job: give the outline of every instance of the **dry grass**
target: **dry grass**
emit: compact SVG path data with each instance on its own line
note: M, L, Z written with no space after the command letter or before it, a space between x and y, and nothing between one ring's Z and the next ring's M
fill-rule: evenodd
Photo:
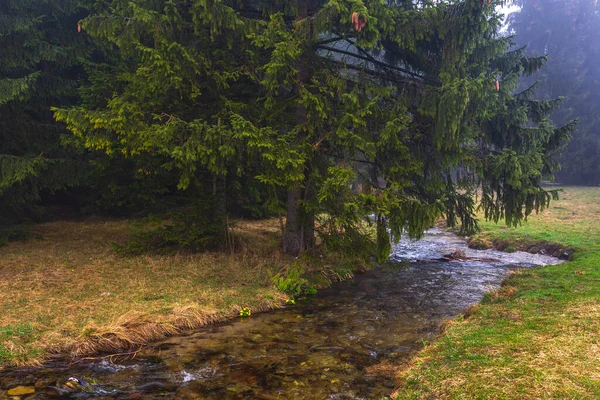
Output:
M103 351L118 351L142 345L149 341L238 315L241 307L249 307L254 311L268 310L283 304L287 296L272 287L271 276L291 262L279 252L279 220L254 222L240 221L235 225L238 247L235 253L215 253L122 257L113 251L112 242L123 242L127 237L128 221L89 220L81 222L53 222L35 226L34 233L42 238L12 243L0 250L0 366L30 364L38 362L51 353L69 353L73 355L88 355Z

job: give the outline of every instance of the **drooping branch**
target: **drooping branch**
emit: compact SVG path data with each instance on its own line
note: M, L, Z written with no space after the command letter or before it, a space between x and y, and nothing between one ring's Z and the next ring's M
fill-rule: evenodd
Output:
M338 42L344 40L342 37L338 36L331 38L318 42L318 45L324 45L326 44Z
M382 62L374 59L374 58L361 55L344 50L321 45L318 45L317 48L335 53L341 54L349 56L365 61L370 62L381 67L393 70L409 75L414 78L420 79L424 81L428 81L427 78L415 73L409 71L405 69Z
M373 77L381 79L381 80L391 82L405 86L412 84L422 85L424 83L411 79L413 78L406 78L391 76L381 71L367 69L357 66L349 64L345 64L344 68L364 73ZM340 61L338 64L342 64Z

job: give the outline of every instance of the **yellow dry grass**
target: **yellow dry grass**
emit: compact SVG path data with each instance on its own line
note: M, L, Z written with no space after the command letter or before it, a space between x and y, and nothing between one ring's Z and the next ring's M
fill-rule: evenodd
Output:
M114 252L111 243L125 241L128 221L87 220L76 222L52 222L36 226L33 233L42 238L12 243L0 249L0 332L27 328L28 334L5 335L0 349L11 358L9 364L30 364L38 362L48 353L65 352L75 355L88 355L103 351L115 351L142 345L146 342L237 315L242 307L248 306L254 311L268 310L282 304L288 296L272 288L270 276L289 262L279 251L279 220L272 220L255 222L239 221L234 230L239 248L233 253L178 254L167 256L151 256L121 257Z

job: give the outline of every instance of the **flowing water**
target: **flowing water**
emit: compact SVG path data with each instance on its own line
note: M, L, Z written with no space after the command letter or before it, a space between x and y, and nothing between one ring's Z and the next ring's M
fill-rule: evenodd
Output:
M434 338L442 321L455 317L480 300L486 291L498 287L511 267L556 264L556 258L525 253L506 253L468 249L463 239L434 228L420 241L404 240L394 248L391 263L320 292L308 300L286 308L204 328L184 336L173 337L157 343L137 354L134 359L115 361L108 360L48 365L44 368L6 371L0 374L0 399L9 398L7 390L19 385L35 387L36 393L21 399L77 398L116 399L382 399L392 391L394 371L427 341ZM442 255L463 250L470 261L441 261Z

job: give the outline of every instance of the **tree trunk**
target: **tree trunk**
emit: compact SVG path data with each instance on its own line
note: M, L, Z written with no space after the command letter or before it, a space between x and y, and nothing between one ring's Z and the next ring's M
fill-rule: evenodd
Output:
M214 223L218 225L219 229L218 235L221 242L229 247L229 241L227 221L227 211L226 202L227 198L226 191L226 176L223 174L215 174L213 177L213 185Z
M298 185L292 189L288 190L287 205L287 216L283 247L284 253L290 255L297 256L303 251L312 248L315 244L315 216L314 211L303 206L302 202L311 203L315 196L314 187L311 183L309 176L311 171L307 168L306 176L302 185Z
M302 188L299 183L296 187L288 190L287 201L287 215L285 231L283 242L283 250L285 254L296 256L304 249L302 226L302 208L300 202L302 198Z
M315 218L314 211L310 210L304 214L302 230L303 238L303 244L304 250L311 249L315 244Z
M294 187L288 189L287 204L287 217L285 231L283 241L283 250L286 255L298 256L300 252L314 246L314 213L310 212L306 214L302 208L301 200L305 199L305 194L310 193L309 171L305 170L305 177L304 182L299 183ZM306 47L305 54L299 58L296 64L299 84L296 90L296 96L299 97L300 87L306 84L310 84L313 73L309 59L306 55L311 49ZM300 127L298 141L300 142L306 138L306 132L302 131L302 126L307 122L307 111L302 105L297 105L296 110L296 125ZM300 2L299 6L298 21L307 17L316 10L317 0L305 0ZM308 170L308 165L304 167Z

